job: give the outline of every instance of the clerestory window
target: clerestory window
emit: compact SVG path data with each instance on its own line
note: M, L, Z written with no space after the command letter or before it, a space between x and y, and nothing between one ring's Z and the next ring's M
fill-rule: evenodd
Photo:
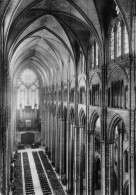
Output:
M111 29L110 31L109 46L109 57L111 61L114 60L116 61L119 57L123 57L127 55L129 52L129 45L128 34L126 26L122 21L120 21L114 25Z
M114 31L112 27L111 34L111 42L110 46L111 48L110 55L112 61L114 58Z
M124 28L124 53L127 54L129 53L129 48L128 35L126 25Z
M99 67L99 50L98 43L94 41L92 44L91 51L91 68L93 69Z
M121 56L121 48L122 50L121 45L121 28L120 21L117 26L117 57Z

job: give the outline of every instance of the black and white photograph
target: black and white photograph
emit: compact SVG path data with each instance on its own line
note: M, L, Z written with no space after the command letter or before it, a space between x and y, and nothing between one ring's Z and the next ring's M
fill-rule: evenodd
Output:
M136 195L136 0L0 0L0 195Z

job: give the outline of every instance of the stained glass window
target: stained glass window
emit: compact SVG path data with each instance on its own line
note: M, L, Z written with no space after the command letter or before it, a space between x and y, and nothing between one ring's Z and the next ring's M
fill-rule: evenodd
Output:
M95 124L95 129L96 127L95 131L100 131L100 118L98 118Z
M129 53L129 48L128 39L128 35L126 25L124 28L124 52L125 54Z
M21 74L19 77L18 82L18 96L17 107L18 109L23 108L25 108L25 106L31 106L33 109L36 105L37 109L39 105L39 81L35 73L30 69L25 69Z
M36 82L37 78L34 72L30 69L25 69L27 70L24 70L22 74L20 76L20 81L26 85L28 85L28 86Z
M94 66L94 45L92 45L92 69Z
M96 66L98 66L99 61L99 57L98 44L96 42Z
M121 56L121 28L120 21L117 26L117 57Z
M117 16L120 12L119 8L116 4L116 9L115 7L116 10Z
M114 31L112 27L111 34L111 39L110 52L111 50L110 55L112 61L114 58Z

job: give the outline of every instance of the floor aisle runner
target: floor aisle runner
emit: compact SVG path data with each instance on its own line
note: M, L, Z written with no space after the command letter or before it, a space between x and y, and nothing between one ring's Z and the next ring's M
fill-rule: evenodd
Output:
M30 164L31 173L32 175L33 183L34 187L35 195L43 195L41 187L38 176L35 164L31 150L29 153L28 151L28 156Z

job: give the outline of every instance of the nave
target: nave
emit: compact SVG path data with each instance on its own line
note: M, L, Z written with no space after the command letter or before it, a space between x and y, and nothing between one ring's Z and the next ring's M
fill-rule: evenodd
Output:
M10 192L10 194L15 195L64 195L66 194L60 182L58 177L53 170L51 165L48 159L45 154L43 149L31 149L27 148L29 149L18 150L15 155L14 158L14 166L12 175L13 177L12 188L12 192Z
M13 195L42 194L65 194L65 190L68 195L136 195L136 0L23 0L0 0L0 195L9 195L10 190L14 191ZM13 152L20 150L17 153L17 158L13 167L12 162ZM21 150L27 147L31 147L31 149L44 148L46 152L37 150ZM11 172L14 173L14 185L11 187L13 179Z

